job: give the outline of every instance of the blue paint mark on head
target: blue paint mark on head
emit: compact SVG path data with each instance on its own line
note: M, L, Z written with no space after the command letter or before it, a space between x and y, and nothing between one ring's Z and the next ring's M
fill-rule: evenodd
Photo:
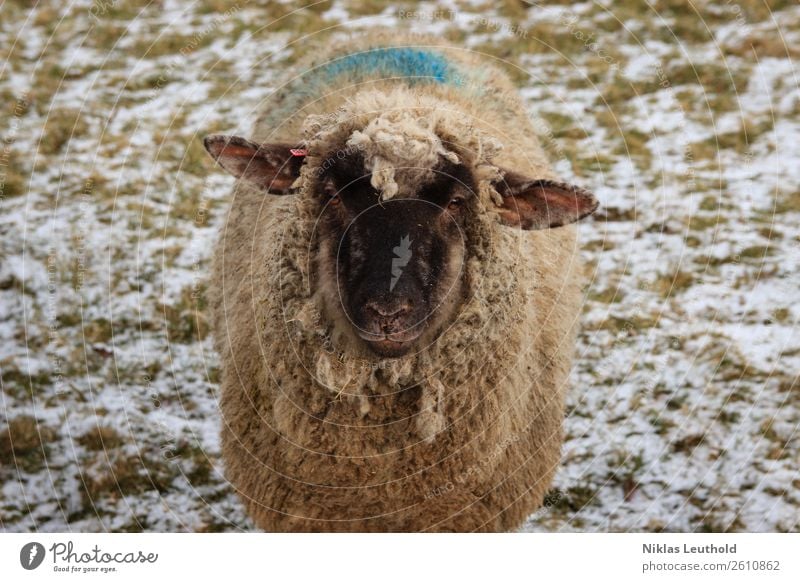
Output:
M405 77L409 83L423 81L459 85L463 82L458 72L443 55L435 52L407 47L392 47L375 49L365 52L351 54L325 65L322 70L329 79L345 74L359 76L371 76L378 75L388 77Z

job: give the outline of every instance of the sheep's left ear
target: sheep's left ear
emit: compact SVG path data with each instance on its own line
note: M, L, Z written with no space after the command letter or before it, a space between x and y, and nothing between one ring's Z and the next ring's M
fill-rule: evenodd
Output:
M238 136L210 135L204 139L205 148L214 159L227 171L236 177L248 181L264 191L274 194L287 194L291 186L299 175L306 151L290 144L282 143L258 144Z
M530 179L514 172L506 171L502 180L495 184L496 189L503 199L503 204L497 211L503 224L527 230L538 230L558 227L575 222L593 213L598 207L598 201L592 193L577 186L549 180L541 180Z

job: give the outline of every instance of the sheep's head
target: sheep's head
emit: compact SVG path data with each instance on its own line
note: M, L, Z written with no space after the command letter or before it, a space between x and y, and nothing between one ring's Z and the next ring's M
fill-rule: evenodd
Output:
M505 226L531 230L553 228L572 223L592 213L598 205L592 194L577 187L548 180L537 180L494 166L491 161L500 146L442 110L418 106L391 109L377 102L367 113L342 111L330 116L314 116L306 123L306 135L295 144L258 144L237 137L209 136L205 141L208 151L226 170L272 194L296 194L313 200L317 218L317 278L326 313L346 325L375 353L383 357L399 357L436 339L465 299L465 263L469 250L470 223L490 211ZM478 195L488 189L491 197Z

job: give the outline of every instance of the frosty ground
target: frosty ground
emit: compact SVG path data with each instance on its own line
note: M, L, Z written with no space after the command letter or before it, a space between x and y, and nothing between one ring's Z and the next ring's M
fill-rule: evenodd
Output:
M586 298L566 422L563 463L545 505L525 523L524 531L800 531L800 333L800 88L796 63L800 50L800 6L791 0L686 1L410 3L338 0L295 11L295 3L204 0L196 2L16 2L3 3L0 21L0 147L0 369L3 417L0 426L0 525L6 531L232 531L253 529L222 473L218 435L218 364L208 336L204 296L211 249L232 180L211 168L199 139L214 131L247 135L257 107L281 73L317 39L385 25L435 34L487 54L518 82L540 136L562 176L595 190L604 208L579 230L588 268Z

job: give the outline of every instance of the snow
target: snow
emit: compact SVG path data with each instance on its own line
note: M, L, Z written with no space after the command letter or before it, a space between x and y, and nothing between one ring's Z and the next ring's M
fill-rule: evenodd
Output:
M529 74L516 80L538 128L561 176L594 189L603 207L597 217L580 225L581 256L587 261L587 287L568 403L562 461L548 503L527 520L523 531L797 531L800 526L800 347L798 294L800 287L800 90L795 62L779 53L756 55L730 49L749 40L800 44L800 6L743 22L719 7L709 7L706 22L714 39L673 36L669 28L688 15L649 9L633 16L610 2L552 6L533 2L528 10L510 11L482 2L438 1L414 8L421 15L406 18L393 6L357 14L352 1L338 0L317 15L324 32L290 28L313 18L310 13L274 22L253 5L224 16L175 0L94 20L85 1L58 8L56 21L38 16L45 8L12 8L0 24L0 46L12 47L0 83L10 113L0 123L0 144L14 155L6 166L20 174L28 194L0 198L0 402L0 528L6 531L233 531L253 529L235 493L221 473L217 357L203 327L202 291L217 230L224 219L231 181L192 152L209 128L244 134L285 68L317 34L339 37L380 26L459 37L474 50L497 53ZM737 95L718 95L692 78L662 85L659 78L685 66L727 66L722 75L737 79ZM80 109L86 127L55 152L38 143L46 122L62 109ZM7 427L32 417L44 446L3 454ZM561 55L511 33L544 23L552 26ZM599 47L620 66L613 72L589 46L573 47L575 31L591 31ZM159 54L152 47L175 34L177 49ZM112 24L128 29L119 41L101 35ZM747 143L726 143L747 122ZM562 134L564 117L587 135ZM623 84L636 84L632 98L614 97ZM22 91L29 92L31 106L14 112ZM100 446L92 436L99 426L111 431ZM150 89L143 81L163 75L168 82ZM271 10L292 11L288 3L271 3ZM192 38L199 39L193 51L179 51ZM565 25L567 15L579 17L572 29ZM619 19L625 28L606 32ZM64 69L51 79L52 64Z

